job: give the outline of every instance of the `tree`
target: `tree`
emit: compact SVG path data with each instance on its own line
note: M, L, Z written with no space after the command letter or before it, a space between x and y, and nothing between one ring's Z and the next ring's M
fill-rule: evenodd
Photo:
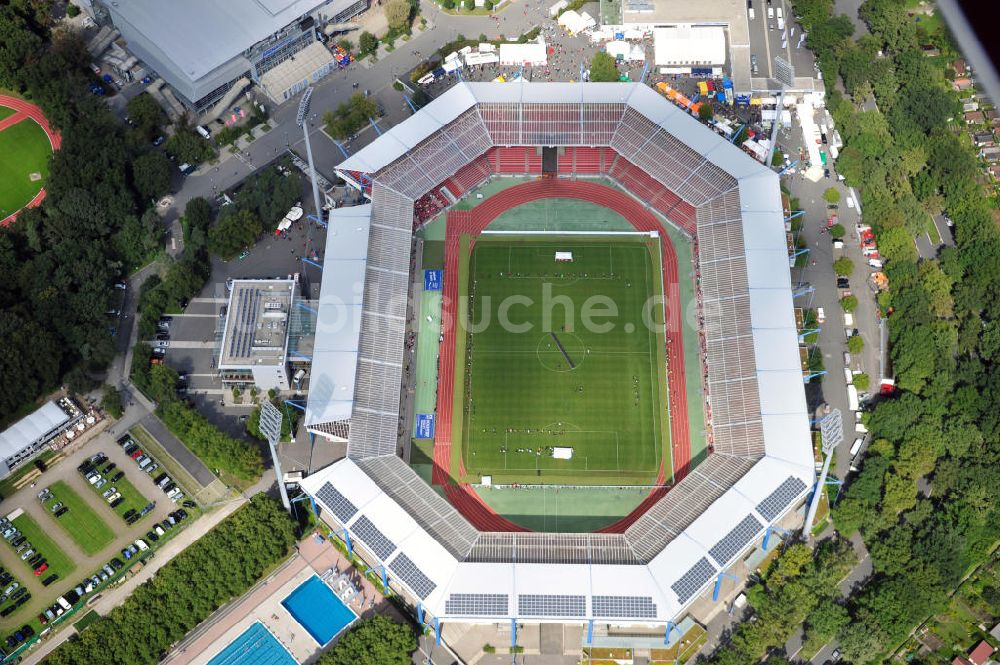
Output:
M27 81L24 65L42 46L43 42L40 36L31 30L27 20L8 4L2 4L0 8L0 86L18 91L23 89Z
M858 305L858 300L856 296L850 295L844 297L839 301L844 311L848 313L855 311Z
M359 55L364 56L373 53L378 49L378 40L372 33L365 31L361 33L359 40Z
M163 228L161 219L154 208L149 208L141 217L129 216L124 222L120 231L115 238L116 244L121 255L124 266L128 272L137 269L152 259L162 246Z
M133 177L137 191L143 201L150 201L157 200L170 190L171 170L171 164L165 155L158 151L151 151L136 158L133 164Z
M835 273L839 276L850 276L854 270L854 265L852 260L846 257L840 257L834 261L833 266Z
M590 68L590 81L597 82L615 82L619 81L620 76L615 59L604 51L597 51L592 58Z
M699 107L698 113L699 117L702 121L707 121L712 119L714 115L714 111L710 103L702 103Z
M320 657L317 665L407 665L411 660L410 655L417 647L416 637L409 626L397 623L384 615L375 615L356 624L346 633L330 651Z
M864 342L863 338L859 335L853 335L847 339L847 347L850 353L855 354L860 353L864 347Z
M411 14L411 6L409 0L389 0L384 9L384 14L390 29L394 31L401 32L408 26Z
M135 131L139 133L143 143L150 141L160 132L166 120L166 116L159 104L150 94L144 92L128 101L126 108L129 120L135 125Z
M824 192L823 197L827 202L831 204L835 204L839 202L841 197L840 191L834 187L828 187Z
M473 11L475 8L475 0L464 0L463 4L465 9L468 11Z
M831 238L836 239L842 239L845 235L845 228L842 224L836 223L829 227L829 231Z
M167 140L165 147L168 152L174 155L181 163L198 164L209 159L214 155L214 150L209 142L199 135L189 126L178 127L174 135Z
M155 665L170 648L218 608L242 594L289 554L295 541L295 526L279 502L261 493L190 545L162 567L154 578L141 585L117 607L93 623L77 639L64 641L45 661L51 665L66 665L84 663L128 663L132 665Z
M868 390L870 386L870 379L869 374L863 373L853 375L853 384L858 391L864 392Z
M122 403L122 395L116 387L105 384L104 389L101 395L101 407L107 414L113 418L121 418L125 413L125 409Z
M208 238L210 251L227 261L234 258L243 250L253 245L257 238L263 231L261 221L252 211L244 209L234 209L232 213L224 212L214 226L210 229Z

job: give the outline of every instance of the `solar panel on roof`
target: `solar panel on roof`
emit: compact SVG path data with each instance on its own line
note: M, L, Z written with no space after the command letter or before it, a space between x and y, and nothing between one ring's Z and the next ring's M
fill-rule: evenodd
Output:
M756 517L748 514L745 518L738 523L728 534L721 539L710 549L709 553L718 564L723 565L734 557L747 546L750 542L764 527Z
M756 511L769 522L777 518L790 503L806 489L806 484L799 478L790 475L786 480L781 483L777 488L756 506Z
M445 613L451 615L480 616L507 616L509 608L509 596L505 594L490 594L456 593L450 595L445 604Z
M419 569L413 561L404 553L400 553L392 562L389 566L390 570L401 580L411 588L416 595L423 599L430 595L436 587L436 584Z
M581 617L586 615L586 597L582 595L556 595L518 594L518 611L521 616L540 616Z
M716 574L716 570L706 557L703 557L675 582L671 585L671 589L676 593L680 602L685 603Z
M396 545L377 528L366 516L362 515L350 528L351 533L362 541L381 561L386 561L389 557L396 549Z
M316 492L316 497L328 507L342 524L346 524L358 511L357 507L348 499L333 487L331 483L327 482Z
M620 596L596 595L592 597L593 617L624 618L657 618L657 607L650 596Z

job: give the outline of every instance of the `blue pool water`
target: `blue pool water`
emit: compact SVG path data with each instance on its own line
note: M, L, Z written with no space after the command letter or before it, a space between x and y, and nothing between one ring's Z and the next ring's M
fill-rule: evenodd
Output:
M274 636L260 623L254 623L216 656L209 661L208 665L297 665L296 660L291 656Z
M282 601L282 605L306 630L320 646L325 646L348 625L355 620L356 616L319 577L314 575L298 587Z

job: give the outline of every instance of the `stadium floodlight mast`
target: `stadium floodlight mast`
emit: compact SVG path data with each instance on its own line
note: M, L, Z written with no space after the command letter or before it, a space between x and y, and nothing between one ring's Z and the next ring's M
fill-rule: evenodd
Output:
M842 412L838 409L834 409L820 421L821 443L824 461L809 507L804 528L807 536L811 533L812 522L815 518L822 490L825 484L832 458L832 454L837 445L843 440L843 431Z
M767 158L765 165L770 168L776 146L777 133L784 104L785 89L794 86L794 67L790 62L779 56L775 56L773 60L774 70L774 77L781 85L776 107L775 110L775 117L773 121L770 141L771 143Z
M316 216L320 223L324 223L315 168L309 135L309 128L307 120L310 109L311 98L314 90L312 87L308 87L300 100L296 118L297 125L303 129L303 133L306 149L308 163L310 171L310 176Z
M269 400L264 400L261 408L259 420L259 430L264 434L268 441L276 477L283 505L286 511L290 512L291 508L281 468L277 450L277 446L280 439L283 421L282 412Z

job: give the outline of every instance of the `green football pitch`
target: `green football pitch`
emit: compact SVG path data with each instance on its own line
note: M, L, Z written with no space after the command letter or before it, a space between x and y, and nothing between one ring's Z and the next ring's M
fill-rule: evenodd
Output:
M0 220L26 206L41 189L48 174L48 159L52 152L48 138L40 126L31 119L25 119L0 132ZM41 180L31 180L31 173L41 174Z
M479 237L461 279L470 298L468 329L456 351L464 354L464 379L457 417L462 431L461 453L468 481L478 482L480 476L491 476L493 484L600 485L649 485L655 482L662 463L670 478L669 431L667 416L661 270L658 241L639 235L589 236L483 236ZM556 252L571 252L573 261L556 261Z

